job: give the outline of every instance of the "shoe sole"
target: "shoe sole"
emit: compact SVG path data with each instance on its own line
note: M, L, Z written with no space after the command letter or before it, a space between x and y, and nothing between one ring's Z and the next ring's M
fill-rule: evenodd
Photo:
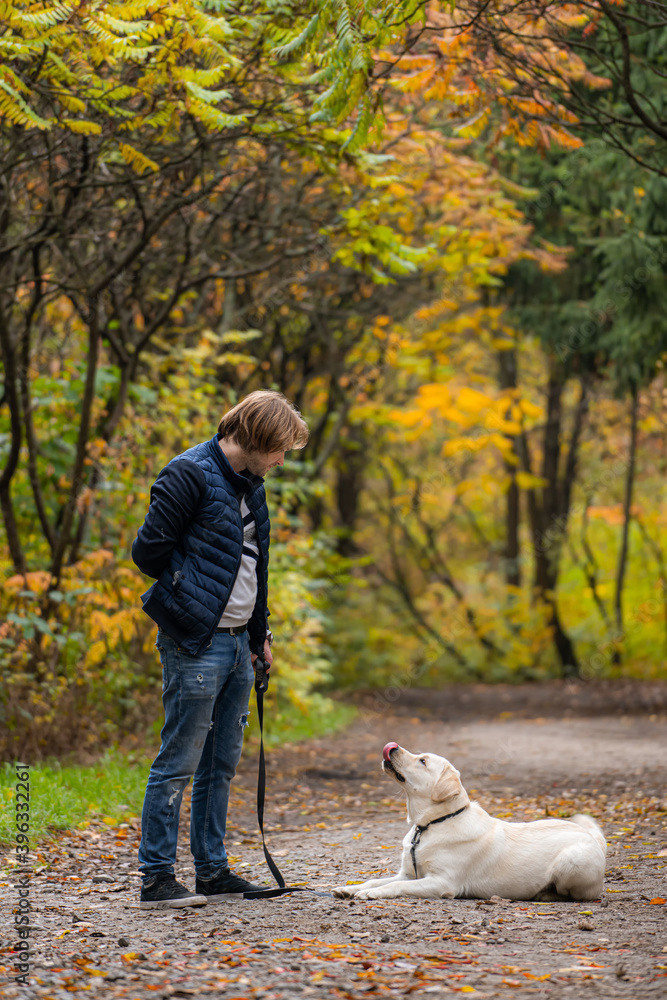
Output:
M225 902L234 902L244 898L244 892L237 893L230 893L211 895L204 895L204 897L208 903Z
M141 909L158 909L181 908L192 906L199 906L208 905L209 897L198 894L193 896L170 900L140 901L139 905Z

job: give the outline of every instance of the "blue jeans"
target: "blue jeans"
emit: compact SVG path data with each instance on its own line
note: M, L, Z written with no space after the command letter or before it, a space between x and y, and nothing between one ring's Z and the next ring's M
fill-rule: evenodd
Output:
M254 678L247 631L238 635L215 633L209 647L197 657L187 654L163 631L158 629L156 644L163 669L163 700L165 716L160 749L149 773L142 814L142 833L138 856L144 881L157 872L173 872L176 858L180 807L184 790L192 777L190 844L197 875L209 879L228 864L224 845L230 784L241 756L244 730L247 724L248 704Z

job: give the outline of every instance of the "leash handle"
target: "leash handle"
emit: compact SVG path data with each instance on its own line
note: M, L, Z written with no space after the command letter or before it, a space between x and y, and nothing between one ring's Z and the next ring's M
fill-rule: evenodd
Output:
M254 666L255 674L255 690L257 693L264 692L268 689L269 677L269 667L261 656L257 656Z
M260 829L265 860L272 874L280 889L285 889L285 880L269 852L265 841L264 824L264 810L266 786L266 769L263 736L263 724L264 712L263 705L264 693L268 687L268 672L266 664L262 657L258 656L255 662L255 686L260 734L260 748L257 793L257 810L258 824Z

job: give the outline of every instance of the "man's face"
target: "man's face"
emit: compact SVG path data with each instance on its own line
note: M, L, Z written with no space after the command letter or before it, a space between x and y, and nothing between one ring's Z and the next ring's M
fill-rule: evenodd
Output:
M246 454L246 467L250 472L263 478L272 467L284 464L285 451L275 451L270 453L252 452Z

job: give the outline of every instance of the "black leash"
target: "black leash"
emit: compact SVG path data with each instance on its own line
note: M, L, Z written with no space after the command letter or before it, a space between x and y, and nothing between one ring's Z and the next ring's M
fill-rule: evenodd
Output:
M415 875L415 879L419 879L416 860L416 849L420 842L422 833L432 825L437 824L461 814L467 807L467 805L454 812L438 818L423 826L415 825L415 832L412 839L410 849Z
M265 841L264 824L264 810L266 786L266 774L265 755L263 739L264 694L268 687L269 673L266 663L263 658L258 656L255 662L255 687L260 734L260 747L257 792L257 810L258 824L261 832L263 849L266 862L279 888L245 892L243 896L247 899L272 898L290 893L304 891L330 897L331 893L320 893L306 887L300 886L291 887L286 886L284 878L268 849Z

